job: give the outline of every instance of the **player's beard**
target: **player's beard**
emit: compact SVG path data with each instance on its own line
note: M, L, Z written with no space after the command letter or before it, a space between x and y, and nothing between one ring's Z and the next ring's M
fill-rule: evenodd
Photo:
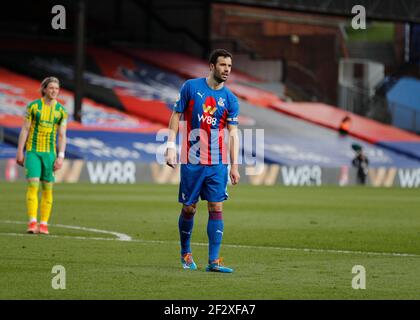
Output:
M216 82L220 84L221 83L225 82L227 79L226 80L222 79L222 78L220 74L215 72L213 76L213 78Z

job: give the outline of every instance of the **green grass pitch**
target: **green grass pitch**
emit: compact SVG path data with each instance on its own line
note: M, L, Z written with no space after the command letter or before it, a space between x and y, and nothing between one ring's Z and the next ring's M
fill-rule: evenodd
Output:
M25 183L3 183L1 187L0 210L0 299L253 299L420 299L420 203L419 190L352 187L257 187L242 185L229 188L230 198L224 206L225 231L221 253L227 266L235 268L234 274L205 273L207 258L207 240L206 227L208 215L205 202L199 202L192 239L194 256L199 269L195 271L182 270L180 264L177 226L180 206L177 202L177 186L157 185L118 185L56 184L54 194L54 204L49 236L26 235ZM52 268L56 265L64 266L66 273L66 290L52 289ZM366 269L366 289L352 289L352 267L360 264ZM119 241L116 234L97 232L103 230L131 236L132 241ZM70 229L69 225L88 229Z

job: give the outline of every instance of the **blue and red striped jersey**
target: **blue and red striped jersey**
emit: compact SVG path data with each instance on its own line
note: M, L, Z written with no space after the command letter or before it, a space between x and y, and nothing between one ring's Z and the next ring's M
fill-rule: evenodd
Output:
M225 129L227 124L234 125L238 125L239 105L237 97L225 86L221 89L215 90L209 87L205 78L198 78L186 81L182 86L179 97L174 106L174 111L183 113L183 121L185 121L185 125L180 127L182 134L182 138L181 163L189 163L207 165L223 163L227 164L227 139Z

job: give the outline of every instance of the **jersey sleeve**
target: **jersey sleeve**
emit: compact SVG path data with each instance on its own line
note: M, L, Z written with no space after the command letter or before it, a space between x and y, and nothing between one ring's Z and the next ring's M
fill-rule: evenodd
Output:
M61 108L60 111L61 115L60 119L57 124L60 126L61 125L67 125L68 114L67 113L65 109L63 108Z
M29 121L32 121L33 113L33 112L35 105L34 103L30 103L30 105L29 103L26 109L25 115L25 119Z
M189 81L186 81L181 88L177 101L175 102L173 110L180 113L184 112L185 109L188 105L190 98L190 85Z
M227 117L227 123L231 125L238 125L239 107L239 103L237 98L236 97L232 95L231 99L230 99L228 116Z

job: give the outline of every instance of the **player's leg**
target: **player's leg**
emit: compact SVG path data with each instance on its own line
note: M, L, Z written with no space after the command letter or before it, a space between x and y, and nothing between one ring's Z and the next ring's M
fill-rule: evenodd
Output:
M26 195L27 214L29 220L27 230L28 233L38 233L37 215L38 209L38 198L39 182L39 178L32 178L28 180L28 185Z
M41 181L42 191L40 210L41 219L40 220L39 233L44 234L49 234L48 226L48 222L51 215L53 200L53 183L51 182L45 181Z
M42 190L42 194L40 208L41 219L39 229L39 233L44 234L49 234L48 226L48 222L50 218L52 209L53 201L53 193L54 173L53 168L55 159L55 155L51 153L43 154L41 181Z
M222 242L223 234L224 230L223 211L223 202L208 202L208 209L209 215L208 222L207 226L208 244L209 265L217 262L220 258L220 249Z
M208 212L209 214L207 228L207 232L209 243L208 253L209 255L209 263L218 259L219 257L220 249L222 241L224 229L224 223L222 214L223 210L223 202L208 202Z
M207 231L209 242L209 259L206 271L223 272L228 274L234 271L230 268L226 267L222 265L222 260L220 257L220 250L224 231L223 210L223 201L227 199L228 196L226 191L228 174L226 165L220 164L222 165L209 166L207 169L208 173L203 185L201 196L201 198L208 201L208 207L209 217L207 227Z
M26 177L28 182L26 196L26 203L28 219L29 219L27 230L28 233L37 233L38 231L37 219L38 205L38 196L39 184L41 172L41 162L39 158L35 153L31 152L27 152L25 160L25 167Z
M192 257L192 251L190 243L194 222L194 216L196 212L196 205L195 203L191 205L183 205L179 219L178 224L180 237L181 251L181 262L184 269L191 269L195 270L197 267Z
M181 262L184 269L190 269L195 270L197 267L193 260L190 242L192 234L194 222L194 216L196 212L196 203L198 203L201 186L203 181L204 167L199 165L181 164L181 178L179 190L179 202L183 204L180 216L179 215L178 225L180 237L181 251Z

